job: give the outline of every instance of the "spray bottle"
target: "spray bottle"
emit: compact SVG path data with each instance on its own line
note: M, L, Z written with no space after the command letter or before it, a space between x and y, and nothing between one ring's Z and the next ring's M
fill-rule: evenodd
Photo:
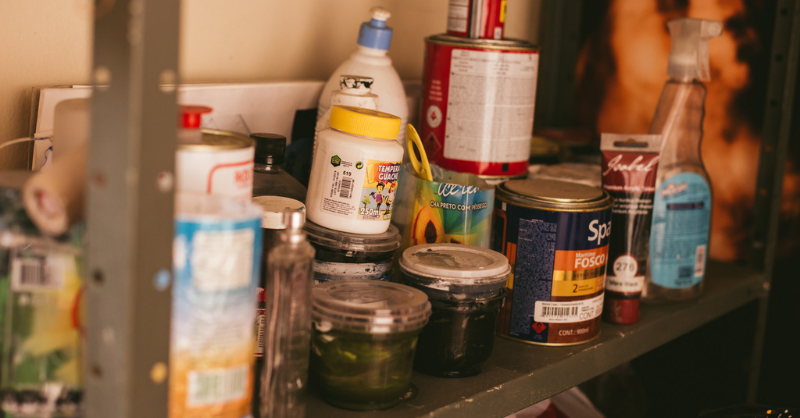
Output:
M678 18L667 23L672 41L668 67L669 80L665 84L648 133L662 135L663 140L658 170L649 248L650 264L642 297L646 300L682 300L700 296L705 271L710 230L711 200L710 180L702 161L700 148L703 131L703 123L706 88L702 82L710 80L708 45L709 39L722 34L722 22L688 18Z
M355 74L373 78L375 83L370 91L380 97L377 110L397 116L401 119L401 127L406 125L408 118L408 106L404 86L387 53L390 47L392 39L392 29L387 26L387 20L391 15L388 11L379 7L371 9L371 21L361 23L358 38L358 50L354 53L334 71L324 87L318 103L318 109L317 120L321 119L331 106L331 93L339 89L340 76L344 74ZM397 140L405 148L405 134L402 128Z

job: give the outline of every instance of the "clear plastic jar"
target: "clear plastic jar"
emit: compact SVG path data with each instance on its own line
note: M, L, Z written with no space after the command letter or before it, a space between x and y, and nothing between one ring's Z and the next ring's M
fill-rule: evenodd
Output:
M323 283L315 287L312 292L312 308L313 330L311 360L311 378L323 400L343 408L359 410L388 409L398 403L407 390L411 378L413 361L418 334L430 316L430 305L424 293L411 287L389 282L366 280L342 280Z
M305 228L308 241L316 248L316 254L314 262L314 280L317 284L328 281L350 279L362 279L387 281L391 279L391 271L394 254L400 245L401 237L398 229L391 225L386 232L379 234L359 234L342 232L329 229L307 221Z
M485 248L455 244L429 244L407 248L399 261L400 270L406 283L426 293L432 305L432 312L430 320L421 333L417 347L418 354L415 360L415 368L423 373L444 377L464 377L477 375L492 352L498 314L506 294L505 285L510 273L509 261L501 254Z

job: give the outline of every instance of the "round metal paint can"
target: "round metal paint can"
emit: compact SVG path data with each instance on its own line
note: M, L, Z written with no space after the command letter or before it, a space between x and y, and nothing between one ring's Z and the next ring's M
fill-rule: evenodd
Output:
M177 190L183 192L192 192L231 197L241 200L250 200L252 196L254 160L254 143L252 139L237 133L206 129L202 129L202 142L195 144L180 144L176 153Z
M450 35L470 38L503 39L507 0L449 0L447 34Z
M513 177L526 174L534 119L534 110L539 54L535 46L525 41L511 40L468 39L445 35L427 37L423 77L423 90L420 120L420 134L429 159L445 169L476 174L485 177Z
M571 345L590 341L599 335L603 303L609 239L611 232L611 208L614 201L607 192L599 188L561 181L524 179L508 181L498 186L496 194L493 248L507 257L512 267L512 274L507 283L508 293L505 305L501 311L498 327L498 335L530 343L545 345Z

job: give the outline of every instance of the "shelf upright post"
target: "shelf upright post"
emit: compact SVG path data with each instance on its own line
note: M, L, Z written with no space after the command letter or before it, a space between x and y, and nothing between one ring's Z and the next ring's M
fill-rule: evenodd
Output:
M575 72L580 49L580 32L582 0L545 0L542 7L540 38L540 59L538 72L535 127L569 127L575 125Z
M87 283L86 404L88 418L166 418L168 414L168 387L173 221L173 195L172 191L177 117L176 92L178 56L179 0L98 0L95 4L92 116L88 174L86 270Z
M749 403L756 401L768 308L769 287L771 283L778 238L784 172L792 126L793 103L797 93L797 75L800 70L800 0L777 0L776 12L770 59L764 122L761 139L761 148L754 207L754 221L748 258L748 264L764 272L766 291L759 301L759 308L747 395Z

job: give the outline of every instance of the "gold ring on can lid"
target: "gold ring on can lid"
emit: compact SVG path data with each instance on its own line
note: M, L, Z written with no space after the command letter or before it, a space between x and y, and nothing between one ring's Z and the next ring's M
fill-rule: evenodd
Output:
M202 135L202 143L198 144L182 144L178 146L179 150L210 152L224 150L242 149L254 146L253 139L238 133L226 131L207 129L201 129Z
M487 49L507 50L530 51L538 51L538 47L527 41L514 39L502 39L498 40L492 39L485 39L465 38L442 34L429 36L425 40L430 43L458 47L478 48Z
M556 211L590 211L608 208L613 204L613 200L607 192L602 189L581 184L554 180L522 179L518 180L512 180L502 183L497 189L497 198L512 204L528 207Z

